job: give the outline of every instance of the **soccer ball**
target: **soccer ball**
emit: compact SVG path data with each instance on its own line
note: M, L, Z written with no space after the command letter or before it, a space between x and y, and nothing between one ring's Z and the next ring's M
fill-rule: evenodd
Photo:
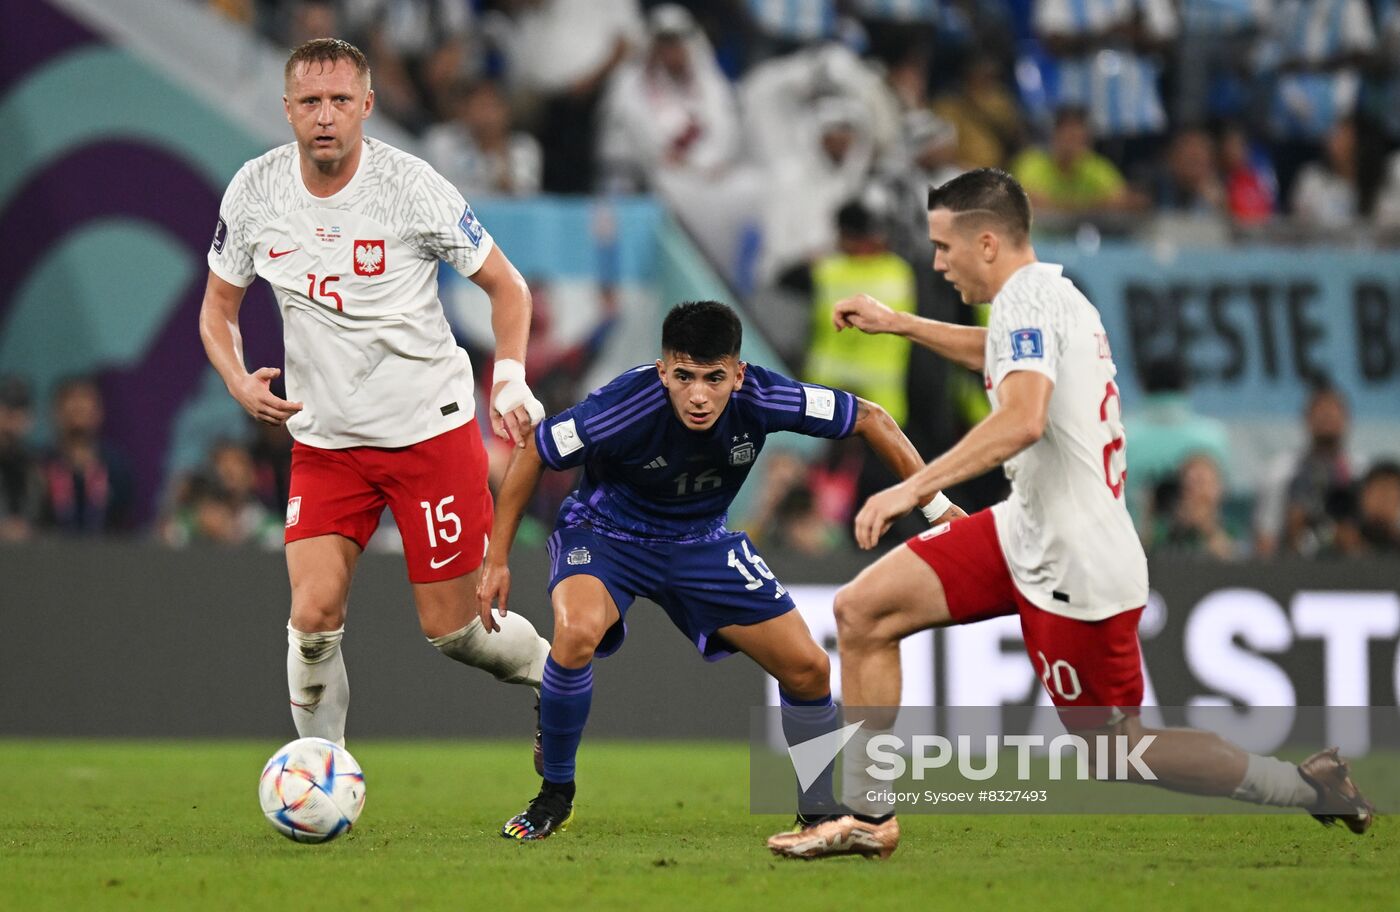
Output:
M277 831L297 842L317 843L330 841L351 827L362 811L366 797L364 776L359 765L346 750L333 742L320 738L300 738L281 747L264 766L259 783L259 799L265 816Z

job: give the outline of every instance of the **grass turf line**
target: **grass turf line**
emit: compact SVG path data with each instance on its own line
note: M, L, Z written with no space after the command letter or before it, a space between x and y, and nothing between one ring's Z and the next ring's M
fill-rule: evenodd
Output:
M578 816L571 831L537 844L518 845L497 836L501 822L522 808L537 788L527 744L377 741L350 744L367 775L367 808L355 830L328 846L299 846L276 834L261 816L256 797L256 777L275 744L243 742L84 742L0 740L0 910L189 909L475 909L479 904L542 909L757 909L944 909L969 910L1209 909L1389 908L1400 907L1394 838L1384 819L1363 839L1298 816L903 816L904 842L890 861L789 862L769 856L762 841L787 820L748 814L747 746L741 744L586 742L581 756Z

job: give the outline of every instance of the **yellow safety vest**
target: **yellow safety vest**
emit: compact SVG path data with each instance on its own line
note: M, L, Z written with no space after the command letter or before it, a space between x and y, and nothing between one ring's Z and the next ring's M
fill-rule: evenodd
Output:
M855 256L835 254L820 260L813 268L812 336L805 368L806 380L845 390L882 406L901 427L908 416L906 381L911 348L910 340L890 334L869 335L851 329L838 333L831 322L834 306L839 300L865 292L898 312L916 312L916 288L913 270L908 263L893 253Z

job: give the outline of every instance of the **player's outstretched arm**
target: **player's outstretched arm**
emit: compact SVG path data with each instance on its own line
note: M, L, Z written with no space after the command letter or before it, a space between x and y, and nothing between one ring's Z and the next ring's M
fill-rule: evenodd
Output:
M270 391L270 382L281 374L280 369L265 366L250 374L244 365L238 315L246 289L227 282L210 271L199 319L200 333L208 358L225 383L231 395L253 417L264 424L281 425L302 409L302 403L282 400Z
M989 471L1038 441L1044 431L1053 384L1044 374L1032 371L1016 371L1006 375L997 388L998 407L950 449L913 475L868 499L856 517L854 531L858 545L866 550L873 547L893 521L936 492Z
M535 444L534 434L526 432L524 446L514 449L496 499L493 523L480 581L477 588L478 612L483 625L489 632L500 629L491 610L494 602L501 617L506 617L511 582L508 556L526 507L545 468Z
M864 440L884 463L902 479L908 479L924 467L924 463L917 450L891 416L878 404L857 397L857 416L853 432ZM940 495L941 490L928 499L919 501L919 505L928 520L934 525L965 516L965 512Z
M838 331L853 327L868 334L887 333L903 336L947 359L972 370L982 371L984 364L987 331L984 327L966 326L923 318L913 314L897 312L869 295L861 294L838 301L833 312L833 322Z
M499 437L510 441L518 448L524 446L532 428L545 417L543 406L531 392L525 381L525 363L532 308L532 298L526 282L499 247L493 247L482 266L471 275L471 280L487 293L492 306L492 327L496 342L490 413L494 433Z

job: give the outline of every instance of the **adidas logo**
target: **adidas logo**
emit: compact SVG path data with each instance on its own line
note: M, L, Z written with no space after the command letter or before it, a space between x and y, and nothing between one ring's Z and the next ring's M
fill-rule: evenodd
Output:
M664 457L657 457L643 467L646 469L659 469L667 466L668 464Z

